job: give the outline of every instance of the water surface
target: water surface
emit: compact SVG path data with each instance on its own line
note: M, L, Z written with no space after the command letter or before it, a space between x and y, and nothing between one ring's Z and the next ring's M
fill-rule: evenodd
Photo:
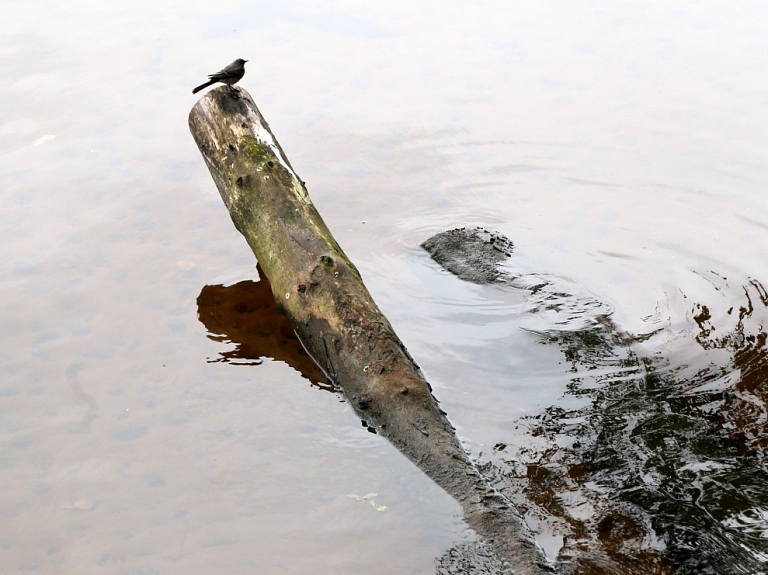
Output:
M424 371L470 452L514 485L507 465L541 463L538 444L523 432L564 402L575 417L587 417L595 396L575 393L573 365L561 344L543 339L558 317L536 323L526 291L465 285L434 265L417 246L431 234L460 225L484 225L513 239L517 269L559 279L567 293L588 294L611 308L617 330L646 339L629 346L637 365L660 372L668 393L631 413L656 409L710 423L713 434L724 433L719 455L659 440L648 452L677 462L669 477L691 464L697 480L736 485L728 473L740 464L751 482L762 468L765 304L759 296L768 276L763 247L768 239L766 79L766 7L708 1L681 8L658 2L643 5L534 3L341 3L142 2L105 4L86 0L71 2L5 2L0 5L1 60L6 84L0 98L0 177L3 183L0 270L0 483L0 562L11 572L138 573L426 573L452 570L449 551L471 540L455 504L382 439L367 432L339 396L319 388L285 363L265 358L258 366L216 361L237 345L215 340L196 314L203 288L257 279L254 258L232 225L185 125L193 86L238 56L250 60L242 85L252 93L330 228L362 273L371 292ZM653 505L662 483L649 480L654 489L625 500L621 515L653 530L636 538L642 552L661 554L682 570L695 552L680 543L673 513ZM761 494L744 489L718 507L716 540L728 553L746 541L754 561L768 534ZM562 552L568 524L531 491L520 498L544 504L528 517L552 557ZM588 385L598 389L618 380L609 352ZM595 463L586 482L598 492L617 478ZM573 485L569 517L595 517ZM693 494L690 509L705 515L713 508ZM667 395L679 394L683 403L668 409ZM561 422L544 428L556 440Z

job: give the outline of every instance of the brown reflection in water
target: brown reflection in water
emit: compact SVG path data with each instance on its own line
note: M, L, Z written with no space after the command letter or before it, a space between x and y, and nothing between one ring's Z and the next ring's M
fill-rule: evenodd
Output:
M697 304L694 309L694 319L700 332L694 338L705 350L716 349L728 350L732 355L732 367L726 371L739 374L734 383L722 392L697 394L706 402L720 402L720 408L713 414L716 419L727 424L732 437L737 440L743 453L757 456L763 463L768 449L768 349L766 345L768 335L762 322L768 303L768 290L758 281L753 279L743 286L745 301L737 310L732 307L725 312L735 320L735 325L724 333L721 325L716 326L709 307L703 304Z
M482 467L483 473L538 525L538 531L564 537L557 558L568 575L672 575L678 573L672 561L662 552L649 544L649 525L621 500L622 481L612 485L591 468L585 448L590 449L589 442L598 442L609 449L624 437L622 425L618 434L604 426L602 419L606 404L619 406L626 395L626 388L635 386L631 376L637 367L620 338L604 326L597 326L594 331L562 334L548 342L563 345L564 355L577 375L568 393L590 395L595 394L593 406L571 412L556 405L527 420L530 434L538 440L526 446L498 443L493 448L493 455ZM615 386L599 377L602 383L612 387L608 401L599 387L580 388L584 369L615 377L617 371L628 384ZM578 440L569 448L559 447L557 438L570 437ZM617 467L622 467L622 457L612 450L608 459ZM564 423L585 417L585 423ZM632 457L632 450L624 450L627 456Z
M231 286L215 285L205 285L197 299L199 318L209 332L208 337L214 341L235 344L235 349L218 353L220 358L210 361L246 365L257 365L266 357L283 362L298 371L315 386L330 391L335 391L330 381L303 348L287 318L277 307L269 284L261 270L257 268L262 279L256 282L247 279Z
M495 446L495 461L489 462L485 471L511 492L524 492L530 503L529 512L553 532L565 536L559 559L570 566L572 573L678 573L716 574L729 572L729 566L739 565L744 573L759 573L767 550L762 516L755 518L768 504L765 452L768 445L768 335L765 328L768 291L755 279L742 286L745 297L735 296L723 276L712 282L727 303L716 311L712 305L694 304L692 316L696 326L693 344L719 353L689 354L695 364L676 364L676 357L639 358L625 340L606 326L598 326L585 336L576 332L553 337L574 369L569 394L590 399L591 406L569 410L567 404L552 406L530 420L532 434L543 440L539 447L519 448L513 455L504 443ZM660 552L648 544L650 532L664 545ZM558 438L572 438L571 448L559 448Z
M565 458L557 463L534 463L527 466L527 495L531 501L567 525L565 531L570 533L566 537L559 558L568 568L569 575L673 575L677 573L671 561L656 550L647 547L647 529L617 502L591 500L594 513L587 517L574 517L562 503L569 493L578 493L587 481L593 480L581 463L567 462Z

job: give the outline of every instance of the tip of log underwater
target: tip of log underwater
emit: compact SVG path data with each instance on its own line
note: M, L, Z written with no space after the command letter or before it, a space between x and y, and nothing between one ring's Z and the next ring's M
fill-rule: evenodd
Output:
M189 112L189 127L236 228L242 233L271 284L275 300L291 322L301 342L315 361L343 392L357 414L378 433L384 436L433 480L461 504L466 522L506 561L511 573L529 575L554 572L518 510L502 495L491 487L466 454L444 412L440 409L427 381L364 285L361 275L340 247L312 203L303 181L299 178L251 96L242 88L233 90L223 87L208 91Z

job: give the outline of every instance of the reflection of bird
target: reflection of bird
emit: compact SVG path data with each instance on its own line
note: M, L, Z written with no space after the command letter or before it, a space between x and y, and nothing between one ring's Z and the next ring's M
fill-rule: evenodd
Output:
M221 82L231 87L231 86L239 81L244 76L245 70L244 64L248 61L243 59L238 59L233 62L218 72L209 75L209 81L194 88L192 92L193 94L217 82Z

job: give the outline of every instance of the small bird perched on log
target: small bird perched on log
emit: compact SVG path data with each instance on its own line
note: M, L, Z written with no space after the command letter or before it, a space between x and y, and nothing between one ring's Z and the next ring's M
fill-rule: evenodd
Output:
M207 87L215 83L220 82L228 85L232 90L232 85L238 82L244 76L245 70L244 64L248 61L243 59L238 59L214 74L209 75L209 81L194 88L192 92L194 94Z

